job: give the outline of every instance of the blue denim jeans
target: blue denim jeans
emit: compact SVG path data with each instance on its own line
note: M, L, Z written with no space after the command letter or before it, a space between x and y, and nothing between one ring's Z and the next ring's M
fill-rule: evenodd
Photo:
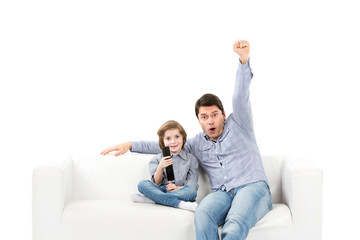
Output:
M166 189L166 185L160 186L149 180L143 180L139 182L138 187L139 192L156 203L173 207L178 207L180 201L187 201L194 202L196 198L197 194L196 189L192 186L186 185L178 191L172 192L168 192Z
M265 182L262 181L238 187L228 192L220 190L209 194L200 203L195 213L196 240L205 240L203 239L213 240L219 239L218 232L218 227L223 225L221 236L223 240L228 240L233 239L242 240L246 239L249 231L266 213L272 209L272 198L268 187Z

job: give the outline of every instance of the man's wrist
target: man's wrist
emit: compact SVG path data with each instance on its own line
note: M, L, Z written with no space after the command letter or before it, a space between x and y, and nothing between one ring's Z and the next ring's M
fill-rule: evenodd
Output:
M245 55L247 56L241 56L239 57L240 63L244 65L245 64L247 63L249 59L249 55Z
M132 149L132 145L130 141L126 144L128 144L128 148L131 152Z

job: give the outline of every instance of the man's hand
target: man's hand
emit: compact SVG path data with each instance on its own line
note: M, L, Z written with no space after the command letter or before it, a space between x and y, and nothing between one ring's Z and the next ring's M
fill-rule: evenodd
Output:
M240 60L242 64L246 64L249 58L249 54L250 50L249 42L245 40L237 40L239 41L235 41L235 43L233 45L233 50L240 56Z
M114 154L114 156L117 156L125 153L129 150L131 150L131 146L132 147L130 142L126 142L126 143L119 144L108 148L101 152L102 155L105 155L111 152L116 151Z

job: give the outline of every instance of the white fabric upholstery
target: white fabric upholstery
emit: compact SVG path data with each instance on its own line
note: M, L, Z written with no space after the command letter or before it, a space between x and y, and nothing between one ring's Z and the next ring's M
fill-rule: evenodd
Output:
M117 157L111 156L70 156L61 167L38 167L34 169L33 176L33 240L80 240L145 239L169 239L165 236L171 236L171 239L188 240L195 239L194 212L153 204L134 203L130 201L130 194L137 192L137 183L142 179L149 179L148 162L153 155L130 153ZM281 156L263 156L264 167L268 177L274 205L273 210L263 217L251 230L247 239L251 240L296 239L321 240L322 211L322 172L319 168L305 164L303 160L295 160ZM201 171L199 182L200 186L197 199L197 203L211 191L208 176Z

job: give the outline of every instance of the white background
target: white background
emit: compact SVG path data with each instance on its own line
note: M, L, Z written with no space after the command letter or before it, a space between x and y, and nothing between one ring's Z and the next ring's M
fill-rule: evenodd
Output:
M40 164L58 164L70 153L98 154L106 147L129 140L157 140L156 131L163 122L170 119L178 120L192 137L201 130L194 113L194 103L203 93L214 93L222 99L227 114L231 113L231 99L238 58L231 48L236 39L247 39L251 46L251 65L255 73L250 91L258 143L263 154L276 153L310 158L324 170L324 206L323 239L355 239L359 234L355 217L359 215L358 175L360 122L359 109L359 26L360 18L355 1L245 1L77 1L4 1L0 2L0 100L1 112L0 125L1 195L0 214L2 221L1 234L12 239L31 239L31 180L33 168Z

